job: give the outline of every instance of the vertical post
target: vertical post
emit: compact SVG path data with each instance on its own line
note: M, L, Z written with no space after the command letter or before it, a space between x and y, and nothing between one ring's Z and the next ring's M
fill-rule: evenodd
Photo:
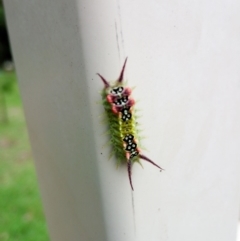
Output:
M239 67L240 56L238 27L240 6L237 0L232 0L230 5L227 0L199 1L150 1L71 0L43 0L39 1L25 0L5 0L6 13L12 47L32 146L51 239L55 241L75 240L122 241L168 240L201 241L234 241L236 236L239 195L238 183L240 150ZM131 191L128 181L126 166L116 169L114 161L108 161L109 148L102 147L107 138L101 134L106 129L98 118L104 109L97 103L100 99L99 91L104 86L96 75L97 71L110 80L116 79L126 55L129 57L125 75L129 86L137 86L133 96L142 101L136 104L143 111L140 121L147 137L142 143L149 149L148 156L164 168L164 172L160 173L147 163L143 163L144 169L135 164L132 171L135 191Z

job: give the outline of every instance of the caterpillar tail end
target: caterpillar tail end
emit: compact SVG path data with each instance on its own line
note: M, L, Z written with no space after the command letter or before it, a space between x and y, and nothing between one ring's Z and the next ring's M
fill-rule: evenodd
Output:
M141 154L140 153L139 157L144 160L159 168L161 172L163 170L165 169L162 168L151 160L147 157Z
M132 167L132 163L131 160L129 160L127 166L128 170L128 174L130 185L133 192L134 190L132 182L132 176L131 178L132 174L131 176L132 172L131 171Z

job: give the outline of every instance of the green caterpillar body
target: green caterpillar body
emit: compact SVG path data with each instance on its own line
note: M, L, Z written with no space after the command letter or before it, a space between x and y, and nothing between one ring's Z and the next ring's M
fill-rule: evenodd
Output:
M124 162L125 158L126 158L124 149L122 147L122 137L119 123L119 119L117 115L113 114L110 103L106 100L107 95L105 90L103 90L102 95L103 104L106 114L109 130L110 139L113 149L112 147L115 156L117 159L117 161L121 163Z
M131 176L131 172L132 164L136 162L140 162L140 159L142 159L149 162L157 167L161 170L164 170L148 158L146 156L142 155L137 143L137 136L135 116L134 112L134 108L135 102L131 96L131 89L123 84L123 77L126 64L128 58L126 58L119 77L115 83L110 85L110 83L103 77L99 73L98 75L102 80L104 84L104 88L102 92L102 99L108 122L110 137L111 142L113 151L115 156L120 163L127 163L129 180L132 189L134 191Z

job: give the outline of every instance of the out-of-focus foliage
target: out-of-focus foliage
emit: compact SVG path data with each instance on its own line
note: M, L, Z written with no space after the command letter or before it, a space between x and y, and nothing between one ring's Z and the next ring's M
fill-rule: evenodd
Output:
M2 3L0 3L0 26L6 25L5 24L4 12L3 8Z
M9 121L8 125L0 125L0 241L48 241L49 239L46 226L46 223L42 209L33 162L28 139L25 122L19 95L16 83L16 81L13 81L12 90L5 93L5 100L8 107L8 115ZM13 73L4 73L9 74L9 78L15 79L15 74Z
M14 74L10 72L6 72L4 68L6 66L11 66L7 63L11 63L11 58L12 60L10 49L9 41L6 27L6 23L4 14L4 10L2 0L0 0L0 124L9 122L8 121L7 107L6 103L5 96L6 93L11 91L14 80L13 76ZM8 68L8 70L12 70L12 68Z
M4 11L3 4L2 0L0 0L0 26L5 26L6 24L4 15Z
M34 166L33 163L22 109L19 95L17 87L15 74L12 67L11 56L6 27L2 0L0 0L0 241L48 241L49 239L39 194ZM9 123L5 125L2 123Z
M10 72L0 71L0 87L2 91L6 93L6 92L10 92L12 90L14 82L15 82L15 74L14 72Z
M0 1L0 67L2 66L5 61L9 61L12 60L11 52L10 47L9 41L6 24L4 12L3 4L1 0Z
M0 124L8 123L8 115L6 99L6 94L12 91L13 85L15 82L15 73L13 72L6 72L2 70L0 70Z

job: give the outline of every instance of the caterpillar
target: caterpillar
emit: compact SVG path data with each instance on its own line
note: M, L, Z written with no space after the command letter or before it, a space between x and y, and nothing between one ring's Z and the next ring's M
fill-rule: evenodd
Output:
M98 72L97 74L101 79L104 85L102 92L102 102L105 110L109 128L110 140L111 140L113 152L115 156L120 163L126 163L127 165L128 174L130 185L132 190L134 190L132 180L132 165L136 162L140 163L140 159L144 160L150 163L160 169L160 171L165 170L162 168L147 157L141 153L141 151L138 145L137 136L136 123L136 119L134 109L135 102L131 95L132 91L131 88L127 87L123 80L125 68L127 62L127 58L126 58L122 68L119 76L115 83L111 84L100 74Z

